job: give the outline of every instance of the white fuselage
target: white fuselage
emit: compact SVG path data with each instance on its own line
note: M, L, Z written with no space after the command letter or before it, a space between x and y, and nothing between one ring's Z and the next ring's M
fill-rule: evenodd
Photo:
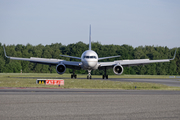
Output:
M84 69L88 70L97 69L98 67L98 56L96 52L92 50L88 50L86 51L81 55L82 67Z

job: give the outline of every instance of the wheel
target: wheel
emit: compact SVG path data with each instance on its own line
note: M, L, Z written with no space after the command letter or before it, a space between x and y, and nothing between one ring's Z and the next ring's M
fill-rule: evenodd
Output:
M106 75L106 79L108 79L108 75Z

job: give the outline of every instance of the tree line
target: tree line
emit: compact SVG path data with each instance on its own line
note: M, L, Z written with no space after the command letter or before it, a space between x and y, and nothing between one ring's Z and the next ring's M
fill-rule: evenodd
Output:
M14 45L5 45L6 49L6 52L8 56L16 57L31 58L29 57L50 58L61 59L71 61L77 61L79 60L58 56L61 55L67 55L81 57L81 54L86 50L88 50L88 44L86 44L80 41L80 42L67 45L63 45L60 43L54 43L50 45L45 45L45 46L41 44L34 46L30 44L24 45L20 44ZM168 47L154 46L140 46L135 48L129 45L102 45L101 43L97 42L92 42L92 51L93 49L97 53L99 57L103 57L121 55L120 57L103 60L101 61L103 62L119 60L132 59L149 59L153 60L158 59L169 59L173 57L176 48L169 49ZM22 69L23 74L24 73L56 73L56 66L50 66L41 64L37 64L26 61L21 61L11 60L5 57L2 43L0 43L0 73L20 73ZM177 47L177 52L175 60L172 61L167 63L154 63L142 66L143 65L128 67L124 67L124 71L123 74L131 74L136 75L134 74L143 75L180 75L180 46L178 49ZM102 75L104 71L97 70L93 70L92 74ZM78 74L87 74L87 71L83 70L80 70L75 72ZM114 74L112 69L107 70L107 74ZM66 73L72 73L72 69L66 69Z

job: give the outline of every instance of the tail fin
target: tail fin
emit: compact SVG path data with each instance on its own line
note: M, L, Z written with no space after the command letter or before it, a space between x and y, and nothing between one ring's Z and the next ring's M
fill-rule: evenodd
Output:
M89 50L91 50L91 25L90 25L89 38Z

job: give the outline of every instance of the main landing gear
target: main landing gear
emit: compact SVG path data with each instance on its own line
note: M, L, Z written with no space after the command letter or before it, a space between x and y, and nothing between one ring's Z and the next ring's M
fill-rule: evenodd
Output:
M108 75L104 75L103 74L102 79L108 79Z
M92 78L91 75L91 70L88 70L88 74L87 79L91 79Z
M73 68L73 74L71 75L71 79L75 78L76 80L77 76L74 72L75 72L75 71Z
M103 74L102 79L108 79L108 75L106 75L106 68L105 66L104 75Z

